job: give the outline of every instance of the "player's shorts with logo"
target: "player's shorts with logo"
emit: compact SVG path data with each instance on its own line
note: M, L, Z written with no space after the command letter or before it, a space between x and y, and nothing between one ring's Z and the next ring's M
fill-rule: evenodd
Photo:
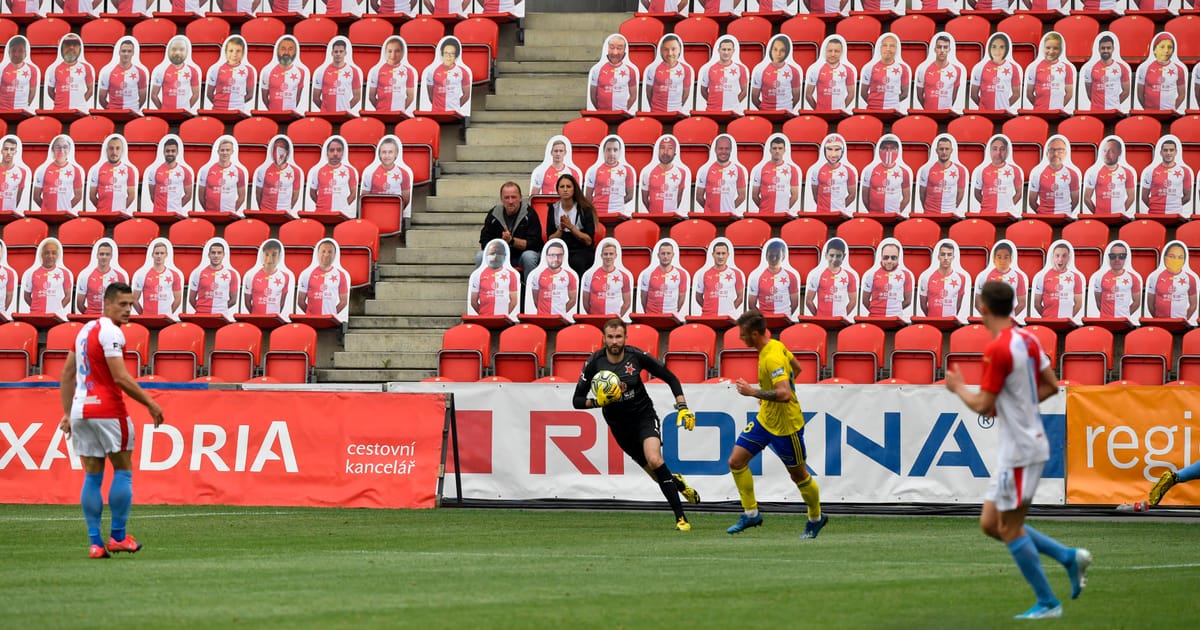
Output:
M803 428L791 434L780 436L773 434L756 421L749 421L734 444L740 446L750 452L752 458L766 448L770 448L786 466L791 467L804 464L806 460L806 449L803 437Z
M647 463L643 445L644 440L651 437L661 440L660 424L658 418L652 415L642 415L622 421L620 425L609 423L609 427L616 442L639 466L645 467Z
M134 426L130 417L122 419L104 418L74 418L70 420L72 445L77 456L104 458L111 453L133 450L135 442Z
M993 502L998 510L1002 512L1011 511L1025 503L1031 502L1044 471L1045 463L1037 463L1020 467L1000 468L993 477L989 486L985 499Z

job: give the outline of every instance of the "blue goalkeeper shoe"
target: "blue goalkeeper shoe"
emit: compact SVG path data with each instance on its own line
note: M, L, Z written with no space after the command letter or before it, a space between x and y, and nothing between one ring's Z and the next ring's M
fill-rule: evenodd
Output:
M1093 560L1092 555L1087 549L1079 548L1074 550L1074 556L1071 562L1066 566L1071 585L1071 599L1077 599L1086 586L1087 580L1086 572Z
M1036 604L1025 612L1014 616L1013 619L1036 619L1061 618L1063 613L1062 605L1048 606L1040 604Z
M804 532L800 535L800 539L815 539L821 530L828 522L828 516L822 512L821 518L817 521L807 521Z
M761 514L753 516L749 516L743 513L735 524L727 529L727 534L737 534L749 528L761 526L763 522L763 518Z

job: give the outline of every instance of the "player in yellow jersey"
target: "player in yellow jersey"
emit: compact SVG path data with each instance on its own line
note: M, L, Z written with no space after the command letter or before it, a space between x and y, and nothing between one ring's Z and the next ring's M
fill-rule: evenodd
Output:
M770 448L783 462L807 506L808 521L801 539L814 539L829 520L822 512L818 485L806 469L806 452L803 437L804 419L794 390L794 377L802 368L794 356L782 343L771 338L762 314L756 311L748 311L737 319L741 339L746 345L759 350L758 374L759 382L757 387L739 378L736 383L739 394L761 400L760 409L756 419L748 423L734 445L728 464L739 493L744 512L736 524L726 530L733 535L748 528L760 526L764 520L757 508L752 474L748 467L749 462L765 448Z

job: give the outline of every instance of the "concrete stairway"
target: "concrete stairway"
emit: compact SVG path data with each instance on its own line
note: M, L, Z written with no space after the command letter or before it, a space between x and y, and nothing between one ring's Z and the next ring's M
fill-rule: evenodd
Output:
M458 323L466 305L467 287L485 211L497 203L501 184L515 180L526 191L532 170L543 160L547 138L561 132L562 124L577 117L585 102L587 71L600 57L603 41L630 15L621 13L531 13L526 17L524 45L517 45L515 25L502 25L494 95L479 87L473 93L473 114L466 129L443 128L441 170L433 197L420 190L415 193L412 227L404 237L404 245L381 253L380 275L373 298L352 312L343 350L334 353L331 365L318 368L319 382L415 381L436 374L436 357L444 330Z

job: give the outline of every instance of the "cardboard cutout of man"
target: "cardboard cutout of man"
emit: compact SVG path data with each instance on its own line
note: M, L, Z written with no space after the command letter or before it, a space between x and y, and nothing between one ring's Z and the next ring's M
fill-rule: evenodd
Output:
M277 135L269 142L267 160L254 171L254 193L251 197L251 208L263 212L283 212L296 219L303 205L304 174L294 160L293 146L290 138L284 135Z
M1126 114L1130 111L1132 91L1131 87L1132 71L1129 65L1121 58L1119 38L1110 32L1104 31L1095 39L1092 57L1085 63L1080 72L1081 79L1078 96L1078 111L1119 111Z
M22 218L28 209L32 195L31 188L33 181L33 174L30 168L24 164L22 157L22 143L16 135L9 134L0 139L0 213L10 213Z
M625 159L625 149L623 140L618 135L610 135L603 138L597 162L587 170L584 180L584 193L601 216L617 214L628 217L634 212L634 192L636 188L636 173Z
M217 139L212 150L210 161L200 168L197 180L197 195L196 212L214 214L230 214L241 218L247 207L247 186L249 179L248 171L240 162L238 155L238 144L233 136L223 135Z
M1016 246L1010 240L999 240L994 245L991 251L990 263L974 280L975 293L972 315L979 316L982 287L988 281L1002 281L1014 288L1014 305L1012 317L1019 325L1024 325L1028 305L1029 285L1028 277L1018 266Z
M703 15L722 14L739 16L742 14L743 6L742 0L696 0L693 15Z
M716 40L713 54L709 62L701 67L697 75L696 111L705 112L732 112L739 115L744 113L749 93L750 71L740 60L740 45L735 37L725 34Z
M119 263L119 250L114 240L110 238L101 238L93 245L90 263L80 271L76 285L74 312L81 314L100 316L103 312L104 292L108 285L114 282L129 283L129 276Z
M793 47L789 35L776 35L770 39L763 61L754 68L751 75L750 90L750 110L785 111L797 116L800 109L804 87L804 70L793 59Z
M939 134L930 146L930 160L917 171L917 197L914 212L918 214L964 217L968 206L966 192L970 178L968 172L958 158L958 146L953 136L949 134Z
M585 314L598 315L610 315L627 321L633 305L632 295L634 284L633 275L622 265L620 243L612 237L602 238L596 249L597 255L594 266L584 273L581 282L581 312Z
M1067 240L1058 240L1051 244L1046 266L1034 276L1032 284L1032 294L1030 306L1030 319L1067 319L1078 325L1082 324L1085 302L1085 279L1075 266L1073 246Z
M1077 218L1080 205L1083 178L1078 168L1073 165L1070 158L1070 143L1064 136L1056 134L1047 139L1042 162L1033 168L1029 175L1029 209L1034 214L1050 216L1065 216L1073 219Z
M195 176L193 170L185 161L183 143L177 135L169 134L159 143L157 159L146 169L142 179L141 212L158 214L174 214L180 217L186 217L191 211L194 193Z
M805 211L823 213L840 213L849 218L857 209L858 189L858 172L845 158L846 150L846 139L839 134L833 133L826 136L821 143L821 155L825 158L809 170L806 189L807 200L804 206Z
M285 14L294 14L306 17L312 12L312 8L310 4L307 0L262 0L262 5L260 9L263 12Z
M210 315L221 315L231 322L238 311L238 299L241 293L241 276L227 261L230 249L227 242L221 238L212 238L206 242L203 249L204 259L189 275L186 309L187 313Z
M205 109L224 111L239 111L248 116L255 104L257 95L258 71L248 63L246 56L246 42L242 37L234 35L227 38L223 44L224 58L207 69L205 87Z
M900 41L898 36L892 33L883 33L877 40L874 57L863 66L860 75L859 105L870 110L892 110L906 115L909 106L912 81L912 68L900 57Z
M897 239L887 238L882 240L876 249L876 262L862 277L862 292L860 304L860 315L870 317L897 317L906 323L910 323L915 310L915 296L916 280L914 275L903 263L903 247Z
M856 0L856 4L862 11L871 12L891 12L897 15L904 15L906 11L906 6L904 2L900 0Z
M902 146L898 137L892 134L886 134L880 138L876 146L875 159L863 169L861 180L863 207L863 211L868 214L908 217L911 210L913 176L911 169L902 160Z
M20 278L12 267L7 262L7 249L2 241L0 241L0 318L6 321L11 319L11 315L16 307L19 290Z
M421 0L421 4L423 8L422 13L428 15L451 16L467 17L467 13L471 7L471 0Z
M1155 148L1155 160L1141 173L1141 204L1137 213L1153 217L1177 216L1186 219L1191 217L1193 212L1194 182L1194 170L1182 161L1181 149L1182 145L1176 136L1168 134L1159 139Z
M750 179L749 212L767 214L786 214L793 217L797 216L802 207L801 186L804 180L802 170L792 160L790 142L784 134L776 133L768 137L764 147L763 161L758 164L751 170Z
M789 16L795 16L798 11L799 0L746 0L746 12L777 13L783 13Z
M987 145L987 160L978 166L972 174L972 195L975 201L970 207L970 212L991 216L996 215L1007 215L1017 218L1021 217L1023 202L1024 172L1011 158L1011 143L1005 135L997 134L990 138Z
M1150 53L1145 61L1137 67L1135 94L1133 111L1172 111L1178 114L1183 114L1187 88L1187 69L1178 58L1175 36L1165 30L1156 34L1151 42Z
M5 0L4 7L9 12L15 15L36 15L40 17L45 17L50 10L57 8L51 0Z
M329 113L344 112L357 115L362 107L363 83L363 74L360 68L353 63L353 49L347 37L338 36L332 39L327 48L326 60L313 74L312 102L314 111Z
M967 87L967 71L964 65L957 60L955 38L948 33L940 32L935 35L931 41L927 59L918 66L914 74L914 97L913 108L917 110L962 113L966 107Z
M841 35L830 35L822 42L823 60L810 66L806 71L805 88L805 103L806 109L818 111L841 111L849 114L857 99L858 85L858 71L846 59L847 43Z
M85 212L117 213L128 217L132 216L137 207L137 198L136 191L138 180L137 168L127 158L127 145L124 137L118 134L108 135L102 144L102 153L99 161L89 169L87 176L87 194ZM102 310L102 303L97 306Z
M345 322L349 313L349 300L350 282L349 273L340 265L340 248L332 238L323 238L316 244L311 265L301 272L297 283L296 310L297 314L332 316L339 322Z
M768 316L782 316L794 322L799 315L801 305L800 296L803 280L788 261L787 243L777 237L765 242L759 267L750 273L747 282L747 308L753 308Z
M1133 325L1137 326L1142 312L1143 288L1143 280L1130 263L1130 248L1124 240L1113 240L1105 249L1101 267L1090 279L1087 296L1087 317L1109 319L1124 319ZM1107 261L1107 266L1102 263Z
M531 194L544 195L557 195L557 182L559 177L565 174L570 174L575 177L577 181L583 181L583 173L574 163L572 159L572 148L570 140L566 136L560 135L550 136L546 144L544 161L532 171L530 188Z
M543 247L540 264L531 272L527 283L524 308L526 314L563 316L567 321L573 321L573 315L577 312L579 292L579 275L567 265L568 253L566 243L561 239L551 239Z
M368 0L372 13L383 15L401 15L412 17L418 15L419 5L419 0Z
M161 6L173 13L185 13L203 17L209 4L200 0L165 0L161 0Z
M134 313L156 316L164 316L177 321L183 305L184 275L173 263L173 246L167 238L156 238L149 244L144 265L133 274L131 285L133 289Z
M179 35L171 38L167 45L166 55L162 63L155 67L151 74L148 110L181 110L195 113L199 107L201 99L201 69L191 60L191 43L186 36Z
M322 148L322 160L310 170L307 176L309 202L306 207L306 211L322 214L339 213L350 219L357 217L358 207L359 174L352 164L346 159L346 142L342 137L335 135L325 141Z
M213 8L215 12L226 13L232 13L244 15L254 15L256 6L260 4L261 0L213 0Z
M1025 69L1025 106L1037 112L1049 112L1060 111L1068 114L1073 113L1076 78L1076 69L1068 60L1065 38L1060 34L1052 30L1043 36L1040 48L1040 56Z
M958 244L952 239L943 239L935 245L930 266L921 275L918 282L918 294L916 316L956 320L962 324L966 324L971 311L973 299L971 279L960 263Z
M364 171L362 177L362 192L365 194L393 196L397 198L402 218L410 219L412 211L413 173L403 161L403 147L398 137L389 134L383 137L376 146L376 158Z
M408 60L406 43L399 36L390 36L384 43L381 49L380 62L369 70L367 77L367 98L362 109L367 111L398 112L411 116L416 108L418 73Z
M638 103L638 86L640 82L639 68L630 61L627 52L629 43L622 35L612 34L606 38L599 61L589 70L588 81L589 86L586 111L621 111L632 115Z
M438 44L439 58L424 69L421 76L420 109L424 111L453 112L468 118L471 113L471 88L473 80L470 68L461 61L462 44L457 37L448 36L441 39Z
M708 248L706 262L696 273L694 278L690 313L707 317L725 317L736 320L746 308L746 276L734 263L734 247L726 237L717 237Z
M745 212L747 207L749 175L747 169L737 160L737 143L730 134L720 134L715 138L711 147L709 160L697 170L695 197L695 205L692 213L710 216L731 216L741 217Z
M121 37L115 45L111 62L102 68L98 76L97 106L101 109L114 110L129 110L140 114L146 103L151 74L140 61L140 48L138 42L132 37Z
M849 322L853 322L859 301L859 276L849 265L847 245L843 239L836 237L828 240L823 248L820 263L809 273L806 284L804 314L811 317L828 318L841 318Z
M1129 219L1133 219L1135 202L1137 198L1137 177L1134 170L1124 159L1125 149L1124 143L1120 137L1111 134L1102 140L1097 149L1097 161L1084 175L1083 196L1083 204L1088 213L1099 216L1121 215Z
M639 179L640 199L638 210L639 214L662 215L675 215L685 219L692 208L692 201L688 193L692 187L691 170L682 162L679 150L679 143L675 136L668 134L662 136L656 141L653 152L657 159L653 160L642 169Z
M689 114L692 108L692 90L695 80L695 71L684 59L684 47L680 36L668 33L659 40L655 61L645 68L640 111L656 113L675 113L683 115Z
M656 264L652 264L641 273L638 279L638 301L634 311L641 313L673 315L680 320L687 315L687 303L691 284L690 273L681 266L675 265L679 250L676 242L669 238L659 239L654 248Z
M525 0L477 0L477 3L484 14L509 14L522 19L525 15L526 4Z
M47 160L34 172L33 183L32 207L39 210L29 210L34 214L41 212L65 212L75 217L83 208L85 173L75 160L73 139L68 135L58 135L52 140L47 152Z
M1003 111L1015 117L1022 98L1023 70L1012 58L1012 42L1006 33L995 33L988 40L988 46L985 57L972 68L968 109L987 111Z
M303 63L300 57L301 48L295 37L285 34L277 40L271 62L261 69L259 81L259 102L262 109L271 112L292 112L302 115L309 110L311 77L311 72Z
M85 60L82 40L75 33L68 33L61 38L58 48L58 58L45 72L43 106L51 110L63 112L73 110L87 113L93 105L96 75L94 67Z
M71 271L61 263L63 249L60 240L49 236L39 244L37 249L35 263L23 273L21 280L21 296L17 313L50 314L61 320L65 321L70 310L73 293L74 277Z
M520 272L510 265L508 244L502 239L493 239L486 245L483 260L479 267L473 271L469 279L468 302L467 314L485 316L502 315L515 322L518 314L520 302L518 296L520 288Z
M0 63L0 111L22 110L31 113L37 108L39 101L39 92L42 81L40 68L29 60L29 44L27 38L15 34L6 44L3 59Z
M276 239L267 239L260 247L256 265L250 268L244 276L242 289L243 301L242 312L254 315L275 315L286 321L289 319L288 314L294 312L294 298L295 276L287 267L285 261L285 252L280 241Z
M1174 240L1166 244L1159 268L1150 274L1146 280L1144 317L1160 319L1182 319L1193 327L1197 325L1197 309L1200 287L1200 277L1188 267L1188 249L1182 241Z
M801 0L802 5L806 10L809 14L836 15L848 16L851 4L850 0Z
M636 12L641 13L649 12L652 13L665 13L678 15L684 17L688 17L690 2L687 0L639 0Z

